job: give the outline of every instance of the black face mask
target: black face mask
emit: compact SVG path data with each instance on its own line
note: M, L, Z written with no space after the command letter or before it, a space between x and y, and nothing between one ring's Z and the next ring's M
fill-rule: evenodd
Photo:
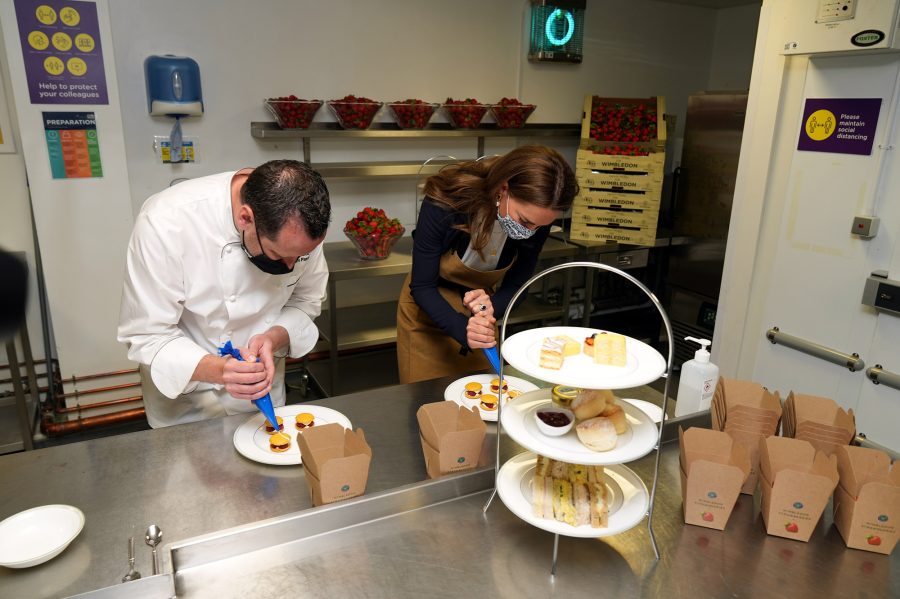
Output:
M242 230L242 235L241 244L248 258L252 264L265 273L275 275L280 275L287 274L293 271L294 265L288 266L282 261L278 260L274 260L265 255L262 245L261 238L254 220L254 226L261 251L260 255L252 256L244 244L244 233Z

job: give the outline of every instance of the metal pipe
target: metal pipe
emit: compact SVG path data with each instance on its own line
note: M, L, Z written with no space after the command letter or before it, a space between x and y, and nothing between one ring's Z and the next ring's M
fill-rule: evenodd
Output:
M857 353L849 354L843 353L833 349L780 331L778 327L773 327L766 332L766 336L772 344L780 344L798 351L847 368L852 372L860 371L865 367L865 363Z
M7 363L8 364L0 364L0 370L7 369L9 369L11 364ZM36 365L38 364L42 364L46 363L46 360L36 360L32 363ZM27 365L24 362L17 365L21 368L23 368Z
M74 383L78 381L82 381L126 374L135 374L139 372L137 368L133 369L130 369L115 371L101 373L97 373L80 376L73 376L66 379L66 382L70 382Z
M91 417L81 418L63 422L54 422L48 419L41 420L41 430L47 437L56 437L76 432L97 428L103 426L114 424L119 424L139 420L145 416L145 412L143 408L136 408L134 409Z
M884 384L895 389L900 390L900 374L895 373L890 371L884 370L881 364L877 364L873 367L869 368L866 372L867 377L871 380L873 384Z
M59 414L78 413L88 410L95 409L139 401L143 399L142 395L128 397L106 401L81 405L81 404L71 407L66 407L55 410L55 413Z
M75 390L74 392L59 394L56 396L60 398L74 397L78 397L97 393L123 389L136 387L140 386L141 382L133 382L124 384L104 387L85 390L83 391Z

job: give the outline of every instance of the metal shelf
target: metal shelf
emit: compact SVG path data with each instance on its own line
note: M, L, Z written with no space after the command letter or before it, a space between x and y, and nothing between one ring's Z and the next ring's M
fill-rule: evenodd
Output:
M502 129L492 124L484 124L474 129L454 129L447 123L433 123L422 129L402 129L395 123L374 123L370 128L362 130L343 129L336 123L312 123L308 129L282 129L274 122L250 122L251 137L260 139L277 140L296 140L306 138L426 138L453 137L579 137L581 132L581 124L526 124L523 128L513 129Z
M435 160L423 166L422 161L363 162L345 162L311 163L310 166L326 178L343 178L347 179L356 178L383 177L407 177L428 176L438 173L444 166L456 162L448 160Z

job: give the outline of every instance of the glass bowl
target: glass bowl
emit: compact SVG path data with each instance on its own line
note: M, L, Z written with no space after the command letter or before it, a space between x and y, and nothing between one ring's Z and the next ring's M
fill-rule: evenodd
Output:
M497 127L505 129L510 128L520 128L524 127L525 122L535 109L537 105L509 105L495 104L491 106L491 111L497 123Z
M305 129L309 127L316 113L323 104L321 100L291 100L274 98L265 100L265 104L267 108L274 117L280 128L287 129Z
M389 256L392 249L395 244L405 232L405 228L401 227L400 231L394 234L382 234L376 233L363 236L357 236L347 229L342 230L348 239L354 244L361 259L368 260L380 260L385 259Z
M387 104L393 114L398 126L403 129L423 129L428 123L431 117L440 104L406 100L406 101L391 102Z
M454 104L444 103L442 106L446 112L450 123L454 128L463 129L472 129L477 128L490 107L490 105L476 104Z
M377 114L383 104L382 102L368 101L353 101L334 100L326 102L332 111L341 127L345 129L367 129L372 123L376 114Z

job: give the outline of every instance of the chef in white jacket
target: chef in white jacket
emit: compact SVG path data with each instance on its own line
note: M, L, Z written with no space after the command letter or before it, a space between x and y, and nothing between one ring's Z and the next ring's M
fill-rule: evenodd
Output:
M118 339L127 345L129 358L140 363L144 405L149 424L154 428L253 410L252 400L270 393L274 406L284 405L284 356L301 357L310 351L319 337L313 319L320 314L329 274L321 245L331 217L328 191L321 176L301 161L275 160L256 167L189 180L149 197L140 211L128 246ZM245 361L218 356L217 349L229 340L241 350Z

